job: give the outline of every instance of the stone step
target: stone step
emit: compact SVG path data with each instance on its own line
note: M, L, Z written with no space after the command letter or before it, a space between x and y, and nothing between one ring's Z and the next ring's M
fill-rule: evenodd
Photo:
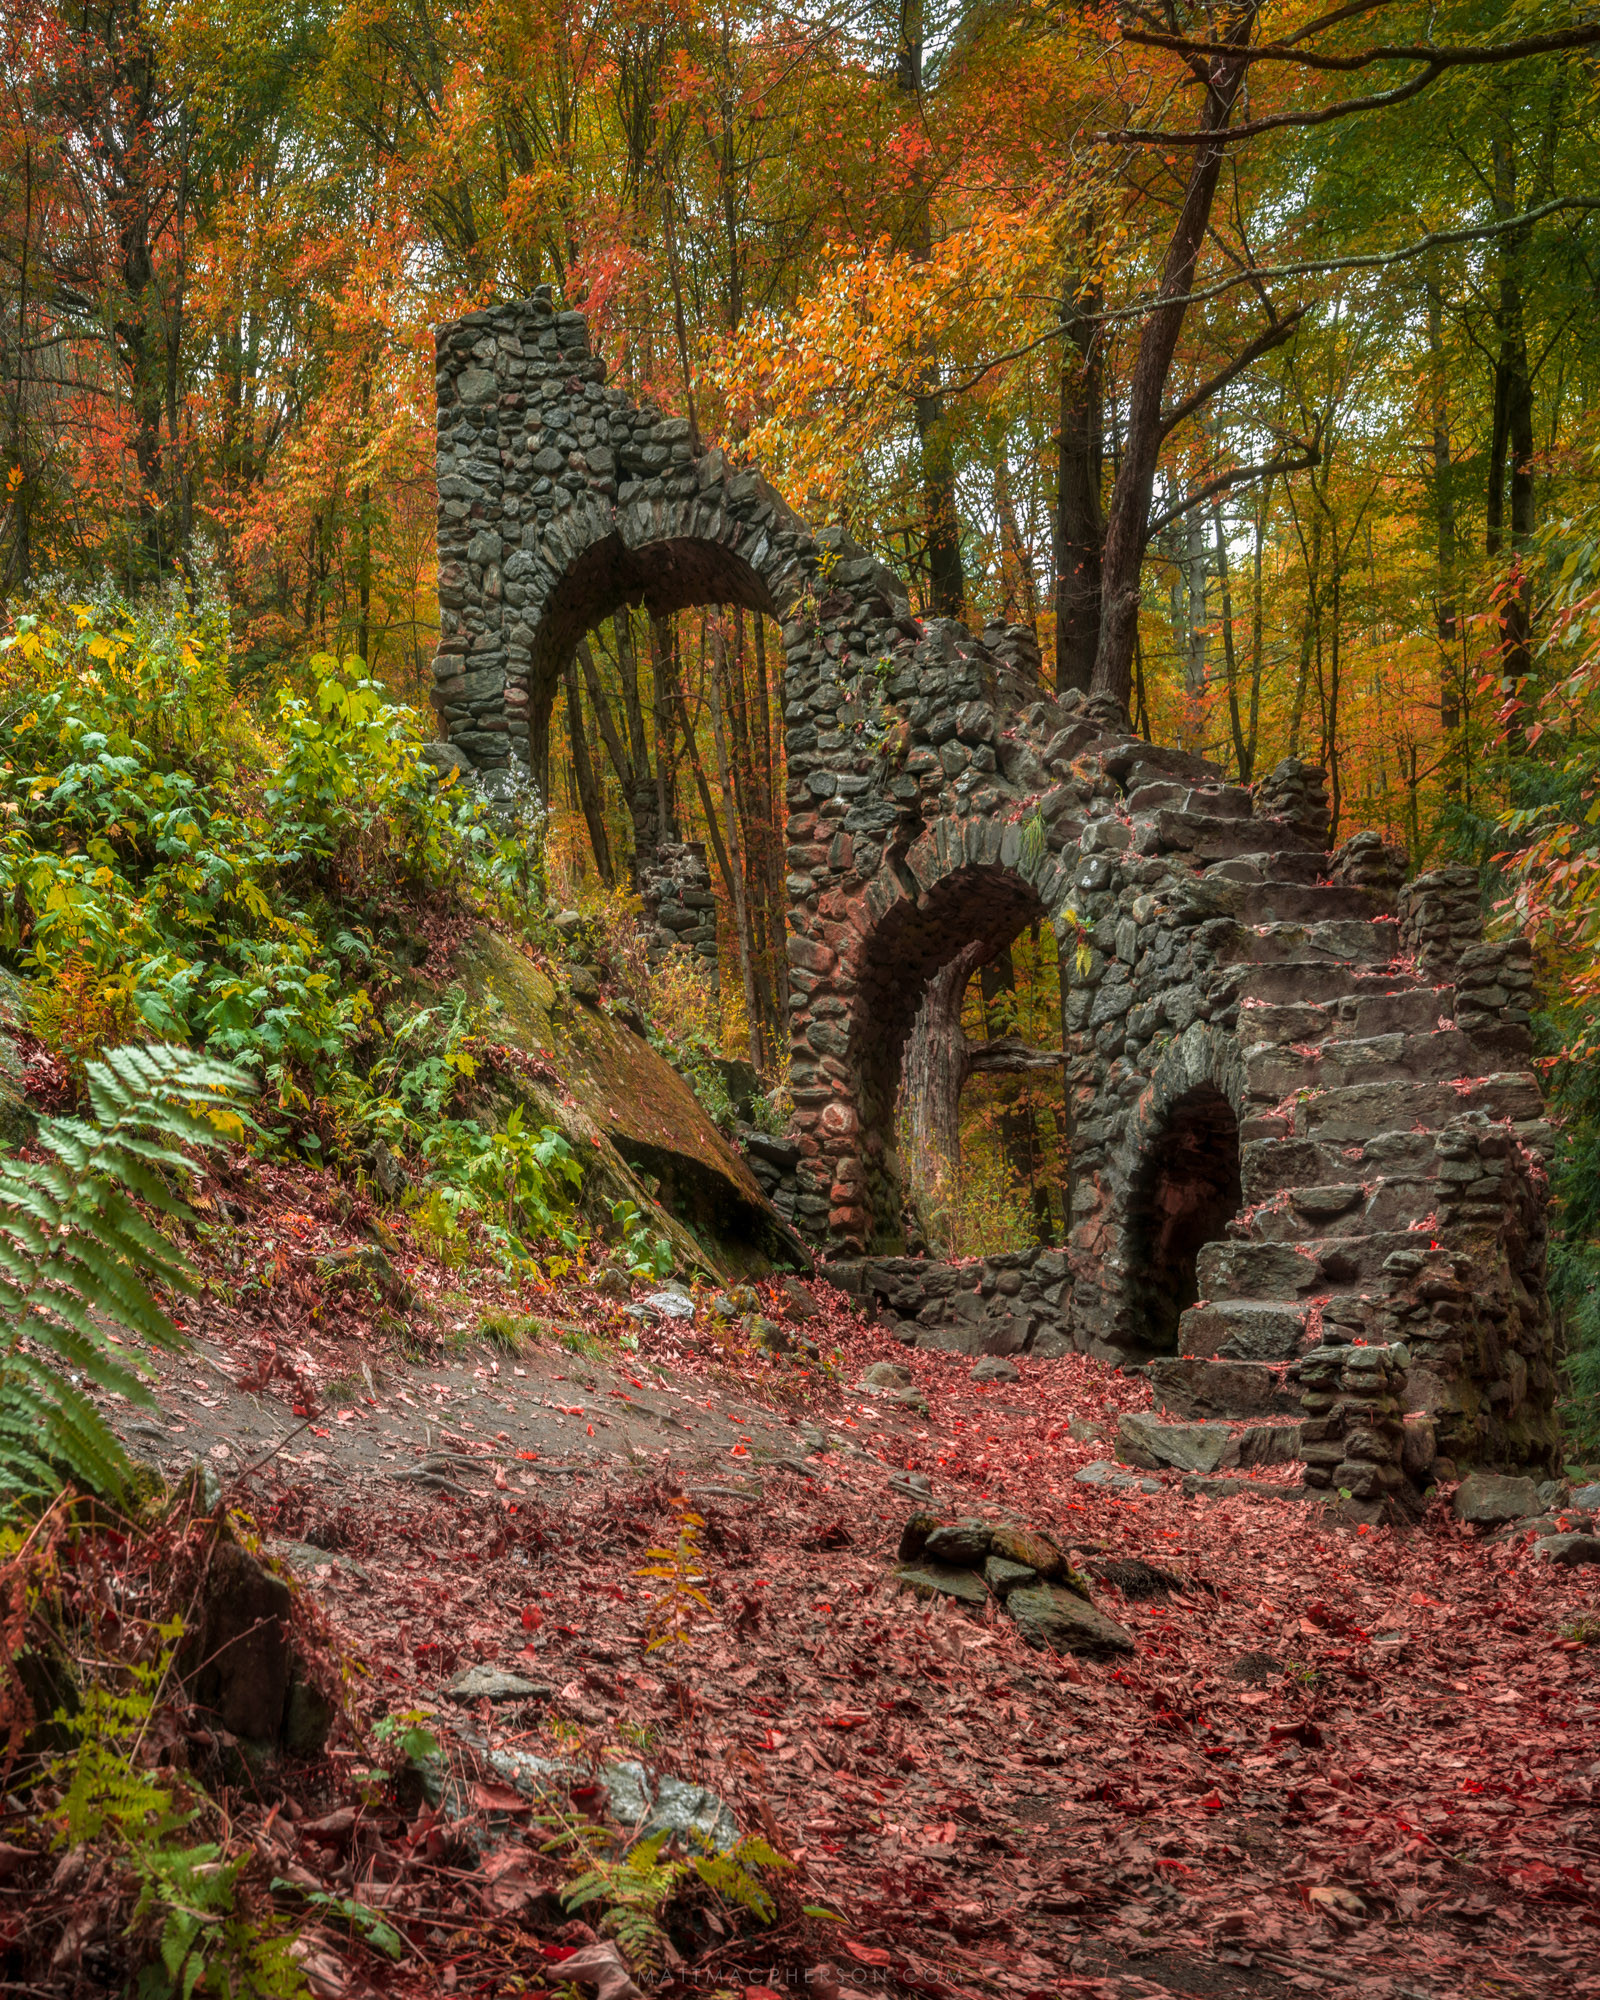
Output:
M1252 1207L1272 1200L1280 1191L1385 1177L1419 1180L1432 1179L1436 1169L1435 1134L1431 1129L1378 1132L1360 1144L1338 1145L1289 1134L1254 1139L1241 1146L1240 1163L1245 1206Z
M1438 1180L1432 1176L1382 1176L1369 1180L1315 1184L1285 1192L1278 1204L1254 1209L1250 1223L1251 1239L1262 1242L1325 1240L1407 1230L1412 1223L1430 1215L1438 1199Z
M1315 1004L1337 1009L1349 1003L1428 991L1434 996L1433 1019L1451 1014L1449 989L1435 989L1422 984L1414 973L1392 964L1356 965L1323 958L1312 957L1265 963L1240 962L1236 977L1241 997L1267 1005Z
M1119 1422L1114 1448L1117 1460L1151 1472L1166 1468L1191 1473L1208 1473L1230 1468L1292 1463L1300 1457L1300 1424L1290 1421L1252 1423L1243 1429L1221 1420L1182 1423L1164 1422L1148 1413L1125 1413Z
M1201 1297L1237 1301L1291 1301L1364 1287L1370 1290L1381 1288L1383 1260L1397 1249L1415 1249L1420 1239L1426 1248L1427 1236L1402 1230L1329 1238L1299 1238L1280 1242L1222 1241L1205 1244L1198 1253L1196 1271Z
M1333 1039L1361 1040L1397 1033L1426 1033L1436 1028L1441 1019L1450 1020L1450 990L1423 986L1366 995L1351 994L1331 1008Z
M1304 887L1312 886L1325 879L1326 856L1314 849L1267 852L1239 855L1203 866L1200 878L1208 883L1259 884L1280 884Z
M1251 1095L1272 1104L1301 1089L1334 1089L1404 1078L1413 1082L1471 1080L1483 1073L1479 1053L1466 1035L1452 1028L1420 1033L1400 1033L1329 1041L1315 1045L1257 1047L1248 1051L1246 1065Z
M1170 853L1188 856L1200 864L1268 851L1309 849L1310 843L1285 821L1187 814L1169 807L1158 807L1139 827L1134 844L1141 853Z
M1300 923L1265 923L1247 929L1235 939L1223 945L1218 955L1221 963L1308 965L1329 962L1356 967L1386 966L1399 955L1399 927L1393 919L1383 917L1368 920L1348 919Z
M1204 1361L1218 1360L1236 1364L1257 1364L1288 1361L1300 1352L1308 1335L1308 1310L1302 1305L1226 1299L1187 1308L1180 1317L1178 1333L1179 1356Z
M1148 1364L1148 1375L1160 1412L1182 1419L1213 1418L1251 1419L1280 1415L1298 1415L1299 1388L1285 1381L1283 1371L1255 1362L1182 1356L1162 1356Z
M1321 1005L1306 1001L1267 1004L1253 1000L1240 1009L1238 1034L1247 1051L1264 1046L1286 1047L1315 1044L1331 1036L1336 1026L1335 1004Z
M1190 786L1172 778L1146 781L1127 794L1126 803L1129 812L1136 815L1162 808L1170 808L1187 816L1235 821L1251 819L1253 811L1253 800L1249 789L1235 786Z
M1315 924L1330 921L1372 919L1384 913L1381 900L1358 888L1328 884L1302 884L1270 880L1233 891L1236 913L1245 923L1256 924L1285 922Z
M1420 1126L1436 1130L1454 1118L1481 1110L1492 1120L1544 1122L1544 1106L1536 1080L1529 1073L1505 1072L1478 1078L1462 1085L1397 1079L1322 1090L1297 1100L1292 1113L1292 1133L1339 1145L1363 1144L1375 1133Z

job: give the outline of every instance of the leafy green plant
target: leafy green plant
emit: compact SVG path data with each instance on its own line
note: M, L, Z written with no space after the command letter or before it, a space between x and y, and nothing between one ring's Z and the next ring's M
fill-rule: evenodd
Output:
M246 1125L238 1106L253 1087L241 1073L186 1049L147 1044L114 1050L85 1069L94 1122L60 1117L41 1121L36 1142L45 1159L0 1162L0 1501L52 1494L65 1476L111 1496L123 1492L127 1470L125 1454L88 1393L91 1387L147 1405L154 1401L141 1365L109 1332L116 1326L170 1351L182 1338L151 1292L152 1281L174 1292L193 1289L186 1261L146 1218L138 1204L174 1217L187 1212L177 1192L194 1171L182 1145L210 1149L242 1136Z
M399 1933L380 1913L354 1899L316 1890L305 1890L284 1878L275 1878L272 1885L275 1893L293 1892L300 1894L308 1906L344 1920L351 1934L391 1959L399 1960L404 1954L404 1943Z
M605 1909L598 1928L614 1938L632 1965L643 1975L651 1978L661 1967L665 1937L658 1917L688 1870L685 1861L660 1859L661 1851L670 1836L662 1832L639 1842L617 1863L598 1858L560 1892L563 1905L573 1913L600 1903Z
M132 1990L139 2000L189 2000L195 1992L285 2000L304 1992L304 1982L290 1949L293 1940L241 1894L241 1879L253 1858L249 1851L230 1859L216 1842L184 1843L180 1838L198 1817L198 1808L181 1802L144 1764L157 1702L183 1628L178 1620L156 1628L159 1649L152 1659L120 1663L121 1686L91 1684L83 1690L75 1711L54 1718L73 1740L72 1749L53 1762L51 1775L64 1786L56 1844L72 1848L96 1846L109 1852L137 1887L128 1934L148 1941L149 1956L137 1971Z
M632 1200L623 1199L612 1204L612 1220L622 1240L622 1249L631 1275L641 1278L653 1277L663 1279L670 1276L673 1266L673 1253L670 1240L663 1233L652 1230Z
M597 1905L604 1906L599 1928L614 1938L637 1971L649 1978L660 1969L665 1938L660 1919L663 1908L691 1874L729 1907L741 1909L766 1926L776 1918L777 1903L756 1870L787 1870L795 1864L758 1837L748 1836L726 1851L708 1848L690 1853L685 1859L661 1857L671 1835L663 1830L639 1841L618 1861L594 1853L589 1840L571 1827L556 1846L569 1840L584 1847L591 1864L560 1892L564 1906L574 1912Z

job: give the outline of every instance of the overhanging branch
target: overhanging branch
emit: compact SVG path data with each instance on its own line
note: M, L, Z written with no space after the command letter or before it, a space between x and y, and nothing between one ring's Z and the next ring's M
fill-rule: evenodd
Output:
M1259 479L1312 468L1320 463L1320 449L1313 444L1299 457L1278 457L1262 463L1236 468L1211 479L1177 505L1154 519L1146 528L1146 545L1175 521L1212 498L1236 485L1249 483Z
M1247 345L1227 366L1200 385L1162 418L1160 435L1164 438L1263 355L1290 338L1309 308L1301 305L1266 329Z

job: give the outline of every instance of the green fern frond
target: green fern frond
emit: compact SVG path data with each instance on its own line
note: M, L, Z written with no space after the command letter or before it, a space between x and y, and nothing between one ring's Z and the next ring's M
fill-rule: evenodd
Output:
M85 1070L95 1124L76 1118L42 1120L36 1142L45 1160L0 1162L0 1504L9 1505L47 1493L64 1477L114 1497L124 1490L128 1467L121 1446L93 1401L92 1390L149 1405L153 1400L142 1363L107 1342L107 1328L120 1328L159 1348L177 1348L183 1340L150 1288L191 1291L195 1280L184 1258L135 1204L174 1218L188 1214L181 1191L196 1169L186 1149L210 1149L243 1135L250 1125L239 1106L256 1088L248 1075L181 1047L143 1044L113 1050Z

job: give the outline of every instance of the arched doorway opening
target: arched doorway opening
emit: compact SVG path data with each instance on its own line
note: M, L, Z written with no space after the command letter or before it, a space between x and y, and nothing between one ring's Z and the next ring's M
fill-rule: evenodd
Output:
M1203 1245L1219 1239L1242 1205L1238 1120L1226 1096L1214 1084L1197 1085L1176 1100L1141 1157L1130 1188L1127 1239L1127 1289L1132 1328L1145 1348L1157 1353L1176 1352L1181 1314L1198 1301L1197 1260Z
M651 986L652 1018L663 1019L711 1088L707 1106L724 1121L749 1119L781 1068L788 1035L783 843L787 785L783 697L784 647L768 585L740 556L715 542L682 537L630 547L614 534L590 545L553 584L546 597L529 670L528 762L552 813L548 855L562 897L583 910L603 908L615 890L636 892L643 900L642 965L627 951L630 981Z
M1026 878L1003 865L970 865L948 873L921 894L894 905L870 937L863 955L848 1044L859 1091L861 1172L877 1251L967 1256L1051 1240L1067 1220L1068 1197L1052 1185L1064 1168L1066 1124L1059 989L1048 980L1055 967L1054 938L1043 904ZM1027 1097L1034 1087L1055 1095L1044 1143ZM1030 1003L1032 980L1042 970L1051 995L1044 1020ZM986 1175L985 1191L972 1201L961 1177L963 1164ZM994 1242L980 1240L985 1226L1000 1233Z

